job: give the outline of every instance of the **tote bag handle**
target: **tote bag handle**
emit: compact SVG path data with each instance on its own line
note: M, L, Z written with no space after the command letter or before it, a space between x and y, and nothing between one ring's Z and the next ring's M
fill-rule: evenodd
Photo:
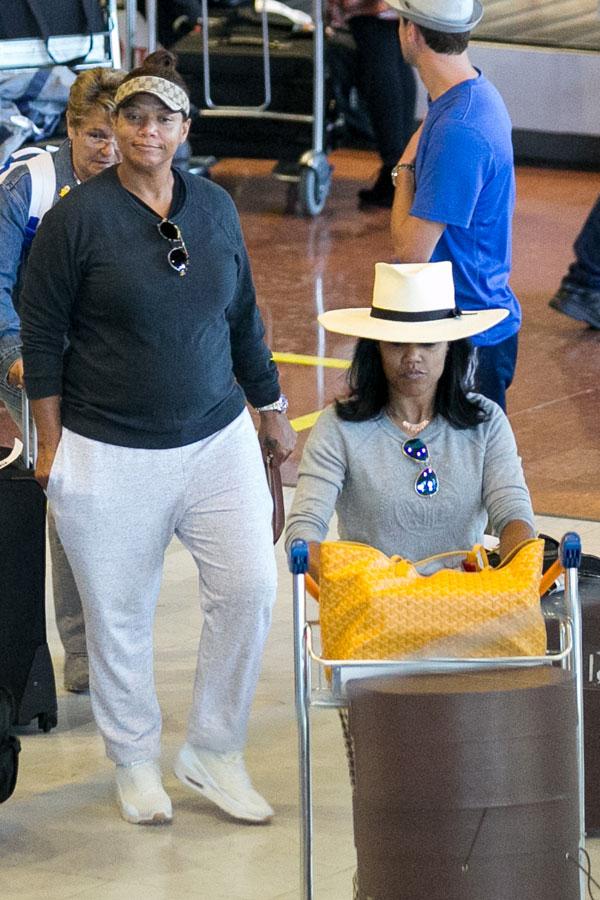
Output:
M57 35L57 25L52 23L52 12L57 12L57 8L65 7L65 0L55 0L51 3L46 0L24 0L39 28L41 36L44 40L47 54L55 65L68 65L73 66L83 62L93 48L93 34L105 32L106 26L98 0L75 0L81 16L81 29L78 33L89 35L89 46L86 52L82 56L68 60L56 60L49 48L49 39ZM73 10L74 0L67 0L66 6ZM64 15L63 20L68 22L69 16ZM60 32L63 28L62 23L59 27ZM68 33L74 33L70 29Z

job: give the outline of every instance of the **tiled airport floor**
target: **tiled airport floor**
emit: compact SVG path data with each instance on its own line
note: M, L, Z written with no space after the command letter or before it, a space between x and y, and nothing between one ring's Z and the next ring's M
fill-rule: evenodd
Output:
M67 694L60 687L58 728L46 735L31 729L22 730L21 772L15 795L0 808L0 896L5 900L180 900L293 900L298 897L299 833L297 774L297 743L293 699L293 671L291 583L281 543L277 549L280 578L278 600L253 713L247 762L257 786L273 804L277 813L270 826L244 826L235 823L183 788L169 769L183 735L190 696L200 618L197 607L195 566L186 551L176 542L169 547L156 624L156 664L158 689L164 717L163 766L166 786L174 802L174 821L171 827L147 828L129 825L120 819L113 797L112 765L107 761L93 723L88 696ZM337 716L331 711L312 711L313 733L315 840L315 900L349 900L354 862L351 801L345 758ZM539 518L539 529L557 536L574 527L581 532L584 551L600 554L600 523ZM49 639L60 685L61 652L49 602ZM588 841L597 874L600 870L600 840Z

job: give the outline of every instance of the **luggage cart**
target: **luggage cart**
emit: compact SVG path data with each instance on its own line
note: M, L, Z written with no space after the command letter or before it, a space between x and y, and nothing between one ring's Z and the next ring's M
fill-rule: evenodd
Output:
M1 68L3 72L27 72L26 82L28 90L36 83L41 70L49 70L58 66L65 66L76 72L94 67L119 68L121 64L117 17L117 0L98 0L98 20L87 18L91 33L55 35L51 32L47 37L0 37L0 52ZM32 143L50 151L57 150L56 139L62 140L66 137L60 123L57 130L46 138L35 141L29 130L26 145ZM20 143L4 143L12 137L8 134L1 139L4 148L0 154L0 162L5 162L12 151L21 147ZM48 16L52 28L65 30L65 19L52 19L52 12ZM40 84L31 96L36 96ZM41 84L45 83L43 71Z
M106 4L98 3L106 26L103 31L93 34L53 36L46 41L41 38L22 38L4 39L0 41L0 52L2 59L2 70L41 68L48 68L58 65L68 65L77 70L98 66L117 68L121 65L117 20L117 0L106 0Z
M575 681L577 714L577 750L579 829L579 848L583 851L585 843L585 816L582 661L581 657L582 637L581 614L578 592L578 571L581 559L581 543L578 535L571 532L564 535L560 547L560 558L565 571L565 596L564 609L560 615L555 612L550 617L559 619L560 651L538 657L470 658L462 659L436 658L412 660L332 660L321 657L316 647L318 639L318 622L307 619L306 596L306 582L308 567L308 548L306 542L296 539L290 548L289 565L293 578L295 698L298 730L301 832L301 899L314 900L313 869L313 831L310 707L339 708L346 705L345 683L352 678L389 674L444 673L455 671L478 670L558 664L572 672ZM580 868L579 890L580 900L586 898L586 873ZM325 677L326 668L330 674L329 682Z
M277 111L270 108L272 100L271 85L271 63L269 45L269 30L267 4L262 2L261 11L263 94L261 102L255 105L232 105L218 104L213 100L211 88L210 20L207 0L202 0L202 52L204 108L200 110L200 118L211 117L238 121L241 127L244 120L268 120L290 124L312 124L312 146L302 153L294 166L275 167L275 176L294 185L297 190L300 209L303 214L316 217L323 210L331 185L332 167L328 161L325 149L325 93L323 0L313 0L313 30L312 34L313 82L312 115L290 112Z

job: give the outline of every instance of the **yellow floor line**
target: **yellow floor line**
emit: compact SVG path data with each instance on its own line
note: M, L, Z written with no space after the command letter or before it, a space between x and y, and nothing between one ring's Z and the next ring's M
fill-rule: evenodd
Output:
M290 420L290 423L293 429L298 432L311 428L315 423L323 410L319 410L312 413L307 414Z
M282 352L273 352L272 357L275 362L280 363L314 366L319 366L329 368L345 369L349 368L350 364L348 360ZM313 412L290 420L293 429L297 432L309 429L314 425L321 413L321 410Z
M345 369L349 368L350 364L348 360L307 355L279 352L273 352L272 357L275 362L296 364L300 365L319 366L331 368Z

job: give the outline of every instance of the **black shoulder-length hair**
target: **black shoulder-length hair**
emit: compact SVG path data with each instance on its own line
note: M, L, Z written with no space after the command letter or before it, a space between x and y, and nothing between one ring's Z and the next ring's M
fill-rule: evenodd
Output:
M387 380L384 373L378 341L361 337L357 343L348 376L349 395L335 401L336 414L342 419L348 421L364 421L378 416L388 403L389 397ZM444 368L438 384L434 404L434 412L444 417L453 428L462 429L473 427L489 419L489 414L478 399L468 395L470 388L468 383L472 346L469 339L450 341Z

